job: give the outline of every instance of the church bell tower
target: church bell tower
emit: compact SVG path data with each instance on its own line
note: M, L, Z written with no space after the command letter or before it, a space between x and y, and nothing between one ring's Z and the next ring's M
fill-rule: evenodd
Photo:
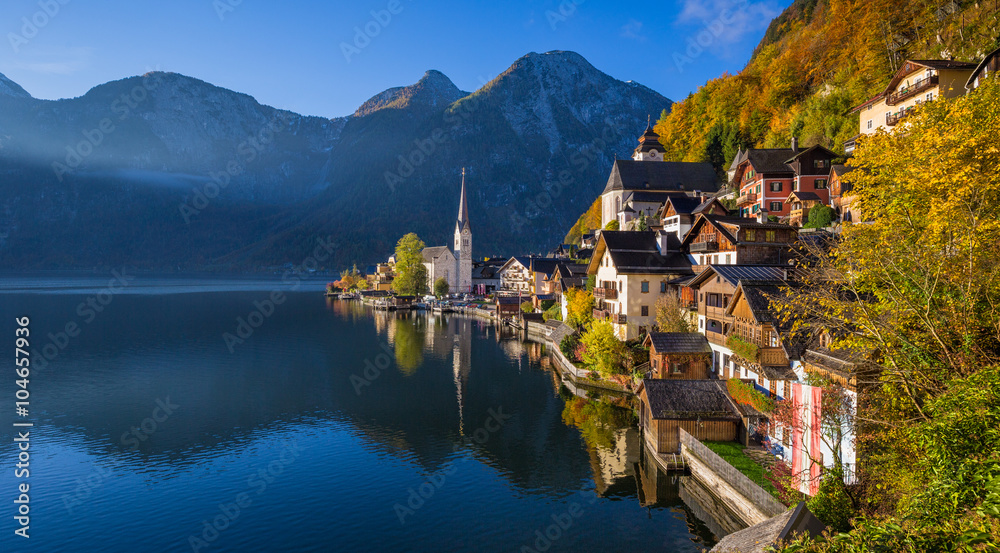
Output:
M468 293L472 291L472 258L471 241L472 237L467 204L467 199L465 183L465 168L463 168L459 210L455 230L453 251L457 262L456 283L456 289L452 292L461 293Z

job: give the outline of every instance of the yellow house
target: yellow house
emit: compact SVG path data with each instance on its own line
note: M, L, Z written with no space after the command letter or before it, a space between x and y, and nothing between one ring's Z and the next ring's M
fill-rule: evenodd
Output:
M884 90L868 101L851 110L860 114L860 133L843 144L847 153L853 152L857 139L862 136L873 134L880 129L892 129L923 103L941 98L951 98L963 95L969 78L977 66L973 63L950 60L907 60L894 75Z
M634 339L653 331L656 323L656 303L659 298L676 292L670 281L693 274L689 258L680 252L680 244L675 235L650 231L601 231L594 254L588 267L588 275L596 275L594 292L595 301L594 318L600 320L611 321L620 340Z

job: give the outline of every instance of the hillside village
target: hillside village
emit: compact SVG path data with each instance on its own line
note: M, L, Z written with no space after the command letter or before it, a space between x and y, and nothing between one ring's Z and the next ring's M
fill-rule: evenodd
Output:
M795 320L771 304L808 283L800 277L809 252L830 247L845 227L870 220L852 198L853 155L864 147L865 138L881 131L898 132L923 104L971 94L1000 68L999 49L975 64L950 60L906 60L879 94L852 109L859 119L857 135L843 144L844 155L819 145L802 146L792 137L787 148L741 148L728 166L724 183L709 163L666 161L659 135L647 124L630 159L615 160L600 199L600 227L583 235L579 244L560 244L548 253L473 260L471 254L472 226L467 206L464 172L452 246L420 247L422 285L403 291L398 285L399 252L354 281L365 299L408 307L432 291L455 309L476 312L514 326L539 325L571 373L595 386L632 391L640 400L640 422L647 447L669 468L677 458L685 432L700 439L737 442L764 452L788 466L790 488L806 497L816 495L825 475L834 474L848 485L857 483L857 464L864 463L857 446L858 365L865 363L866 352L834 347L835 331L794 332ZM343 279L330 289L345 288Z

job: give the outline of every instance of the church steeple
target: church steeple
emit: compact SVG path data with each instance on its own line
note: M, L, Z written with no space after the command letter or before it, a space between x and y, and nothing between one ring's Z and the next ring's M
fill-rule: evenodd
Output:
M460 202L457 222L456 227L457 230L463 230L467 228L471 230L468 213L465 184L465 169L463 166L462 173L462 180Z
M633 156L633 160L638 161L663 161L663 153L664 149L662 145L659 141L659 136L652 127L650 117L647 115L647 126L643 134L638 140L639 144L635 150Z

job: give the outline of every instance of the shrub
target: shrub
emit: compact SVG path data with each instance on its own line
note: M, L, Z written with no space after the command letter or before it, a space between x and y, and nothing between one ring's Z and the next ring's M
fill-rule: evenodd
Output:
M575 333L564 337L559 344L560 350L568 359L575 361L576 359L575 351L579 344L579 338Z
M623 362L625 354L625 346L616 336L613 325L606 321L594 321L581 339L586 348L583 359L586 363L603 376L608 376L623 373Z
M824 228L830 226L836 218L836 213L834 209L828 206L823 205L821 206L815 206L809 210L808 221L802 228Z
M604 230L607 230L616 231L620 229L619 223L617 220L613 220L611 221L610 221L605 225Z
M533 304L529 301L525 301L520 304L520 308L523 313L529 314L534 312Z
M808 506L811 512L830 527L835 532L848 532L851 528L851 521L858 513L843 481L843 472L839 470L832 470L824 474L816 495L808 501Z
M547 321L550 320L562 320L562 311L560 305L552 305L543 312L543 320Z

